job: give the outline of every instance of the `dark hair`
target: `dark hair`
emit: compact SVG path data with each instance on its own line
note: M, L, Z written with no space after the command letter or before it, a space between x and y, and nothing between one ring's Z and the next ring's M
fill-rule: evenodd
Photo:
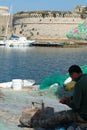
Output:
M82 73L82 72L81 68L77 65L72 65L69 69L68 71L70 75L71 74L74 72L78 73Z

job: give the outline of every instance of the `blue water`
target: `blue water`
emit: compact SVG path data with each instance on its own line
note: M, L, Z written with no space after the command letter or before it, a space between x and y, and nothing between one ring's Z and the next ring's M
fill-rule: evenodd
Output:
M46 47L38 47L16 48L12 48L0 47L0 82L3 82L10 81L13 79L19 78L22 79L34 79L38 85L42 80L46 77L56 73L66 74L69 66L73 64L77 64L82 66L83 65L87 64L87 47L79 48L64 48Z

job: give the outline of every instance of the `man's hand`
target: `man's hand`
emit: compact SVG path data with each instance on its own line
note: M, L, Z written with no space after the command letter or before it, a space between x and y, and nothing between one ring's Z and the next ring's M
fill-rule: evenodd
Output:
M59 102L63 104L69 105L71 100L71 96L67 96L61 99L60 100Z

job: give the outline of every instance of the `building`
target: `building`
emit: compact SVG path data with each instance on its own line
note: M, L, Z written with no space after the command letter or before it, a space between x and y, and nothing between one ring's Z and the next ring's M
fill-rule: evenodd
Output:
M4 6L0 6L0 15L9 15L9 8Z
M0 6L0 36L7 35L9 30L10 30L10 17L9 8L4 6ZM7 30L7 28L8 28L8 29Z
M69 11L38 11L24 12L20 12L15 14L13 20L14 28L14 32L19 35L23 35L27 37L27 38L36 39L60 39L67 38L66 35L69 31L76 27L83 22L84 22L85 19L82 18L81 9L79 12L79 9L75 8L75 10L73 12Z

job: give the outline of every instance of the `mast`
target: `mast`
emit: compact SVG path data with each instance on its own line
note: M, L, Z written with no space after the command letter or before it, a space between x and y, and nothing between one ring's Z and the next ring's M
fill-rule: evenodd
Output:
M7 22L6 27L6 31L5 35L7 38L8 40L9 36L9 33L11 36L12 28L12 16L10 12L11 12L11 6L10 8L7 19L6 24Z

